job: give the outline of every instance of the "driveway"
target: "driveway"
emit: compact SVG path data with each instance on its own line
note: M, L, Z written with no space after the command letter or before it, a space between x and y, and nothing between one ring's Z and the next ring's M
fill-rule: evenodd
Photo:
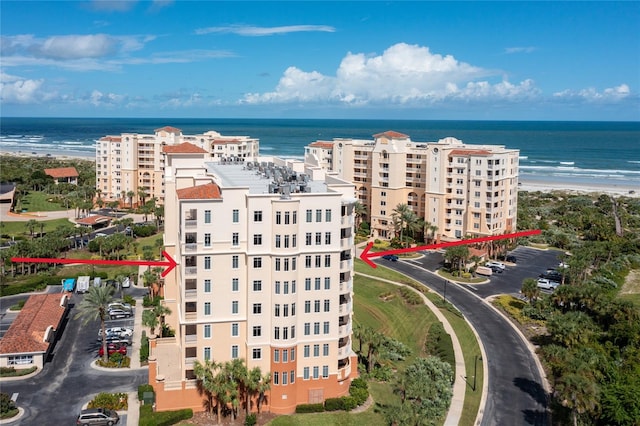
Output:
M471 291L456 284L448 284L446 291L447 300L459 309L476 330L484 347L488 366L488 392L481 425L501 426L506 425L550 425L547 396L540 373L537 367L535 354L531 353L527 344L506 320ZM422 262L410 261L388 262L381 259L375 262L396 270L420 282L439 294L443 294L445 280L437 277L416 264ZM503 285L496 280L494 290L498 290ZM506 278L510 271L503 274Z
M84 296L74 295L70 311L62 326L62 335L53 350L50 360L40 373L28 379L1 383L2 391L11 395L18 392L17 405L25 409L25 415L19 420L19 424L44 425L53 425L74 424L77 415L85 404L98 392L128 392L137 391L138 386L147 382L148 376L147 369L126 369L116 372L107 372L93 368L89 365L96 359L99 346L97 339L98 321L85 324L79 319L73 319L76 312L74 305ZM132 323L132 319L113 321L112 327ZM122 424L126 424L126 418L122 418Z

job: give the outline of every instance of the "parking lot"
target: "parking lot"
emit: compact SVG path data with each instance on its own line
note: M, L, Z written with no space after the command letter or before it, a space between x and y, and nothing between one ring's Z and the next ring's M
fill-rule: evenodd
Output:
M479 296L485 298L492 295L501 294L506 294L519 295L523 280L526 278L536 278L548 268L558 266L559 260L558 256L563 252L552 250L540 250L521 246L510 252L517 257L517 262L515 265L507 264L503 273L496 273L488 278L489 282L481 284L469 285L465 285L472 290ZM422 258L409 260L431 271L435 271L444 266L444 260L443 253L439 252L426 252Z

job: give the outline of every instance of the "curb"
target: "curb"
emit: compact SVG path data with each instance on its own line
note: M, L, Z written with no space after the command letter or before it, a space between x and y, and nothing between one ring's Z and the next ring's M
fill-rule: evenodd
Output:
M18 410L18 414L17 414L13 417L6 419L2 419L0 420L0 424L4 425L5 424L10 424L18 420L25 415L25 410L22 408L17 406Z

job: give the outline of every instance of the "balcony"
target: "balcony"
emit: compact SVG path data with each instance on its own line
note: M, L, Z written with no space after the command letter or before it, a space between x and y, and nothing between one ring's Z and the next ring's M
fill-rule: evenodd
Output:
M337 377L338 381L342 381L348 379L351 374L351 366L349 361L347 358L346 362L340 361L339 360L338 368L338 372Z
M339 314L343 315L347 314L351 312L351 304L352 303L348 302L339 305L339 311L338 309Z
M197 243L185 243L184 246L184 252L192 252L197 251Z
M354 219L352 215L341 216L341 224L343 227L347 226L351 227L354 223Z
M197 219L186 219L185 222L185 228L196 228L198 224L197 221Z
M345 282L341 282L339 285L339 291L340 293L344 293L351 292L353 288L353 284L352 280L349 280Z
M340 262L340 270L349 270L349 271L353 269L353 259L348 259L350 260L345 260Z
M351 340L349 337L339 338L339 344L338 342L339 349L338 353L339 357L339 359L341 355L345 355L349 353L351 349Z
M185 291L185 299L190 299L188 300L196 299L197 297L197 290L195 289L188 289L186 290Z
M348 323L344 325L339 327L338 330L338 334L340 338L347 337L351 334L351 325Z
M345 249L349 248L353 246L353 239L350 237L345 237L347 238L342 238L340 244L341 249Z
M192 343L197 342L197 334L189 334L185 335L185 343Z
M189 275L189 276L198 274L197 273L197 266L187 266L184 268L185 274L185 275Z
M198 315L196 310L192 312L185 312L185 314L184 316L186 321L193 321L197 320Z

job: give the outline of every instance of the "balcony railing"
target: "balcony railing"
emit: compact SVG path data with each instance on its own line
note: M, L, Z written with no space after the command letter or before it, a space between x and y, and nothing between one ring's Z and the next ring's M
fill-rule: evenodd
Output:
M197 296L197 289L188 289L186 290L185 291L185 298L188 299L195 299Z
M340 293L344 293L349 292L352 290L352 280L348 280L348 281L340 283L339 286Z
M354 222L353 216L349 215L347 215L341 217L341 224L343 227L348 226L352 226Z
M338 375L338 381L342 381L350 377L351 371L351 366L349 361L344 367L339 369L338 372L337 377Z
M185 274L186 275L196 275L197 273L197 266L188 266L184 268Z
M353 246L353 239L350 237L345 237L347 238L342 238L340 244L341 249L345 249Z
M189 321L190 320L196 320L198 315L196 310L196 312L185 312L185 320Z
M184 251L186 252L190 252L197 251L197 243L185 243L184 246Z
M339 305L339 314L346 314L350 312L351 312L351 304L352 303L348 302Z
M188 334L190 335L185 335L185 342L188 343L192 343L197 341L197 335L195 334Z
M351 332L351 326L348 322L347 324L339 327L338 332L339 337L347 337Z
M343 270L352 270L353 266L353 260L351 259L347 260L345 260L340 262L340 269Z
M185 221L185 228L193 228L197 227L197 219L193 219L193 220L188 219L186 220Z

